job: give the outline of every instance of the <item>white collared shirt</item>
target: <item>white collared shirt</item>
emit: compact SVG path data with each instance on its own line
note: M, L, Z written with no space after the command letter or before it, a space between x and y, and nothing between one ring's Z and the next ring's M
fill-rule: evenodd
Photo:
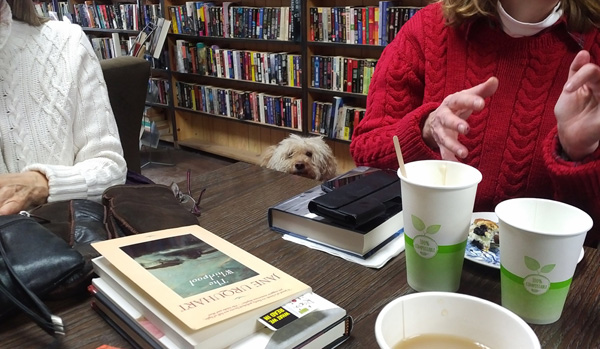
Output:
M516 38L521 37L532 36L549 27L556 23L564 13L560 7L560 2L556 5L552 12L543 20L537 23L527 23L516 20L507 13L502 6L500 1L497 2L499 16L501 21L504 32L510 36Z

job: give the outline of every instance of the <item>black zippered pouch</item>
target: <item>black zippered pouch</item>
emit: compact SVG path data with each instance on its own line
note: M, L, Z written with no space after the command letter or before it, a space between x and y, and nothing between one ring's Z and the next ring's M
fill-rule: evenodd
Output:
M402 209L401 192L399 178L395 172L390 170L380 170L327 193L310 201L308 207L309 211L320 216L328 218L339 224L352 227L357 227L367 223L376 218L384 215L391 210L398 212Z

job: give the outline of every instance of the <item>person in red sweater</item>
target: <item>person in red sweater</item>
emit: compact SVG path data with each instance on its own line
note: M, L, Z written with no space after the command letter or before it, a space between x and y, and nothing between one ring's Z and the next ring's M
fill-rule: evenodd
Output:
M354 131L350 150L356 165L390 168L398 168L392 137L398 135L405 162L427 159L443 159L460 161L478 168L484 175L479 185L475 205L475 211L492 211L499 202L514 197L538 197L558 200L579 207L591 215L596 224L586 237L586 245L597 247L600 239L600 90L600 6L596 0L443 0L422 8L403 26L393 42L386 47L379 60L368 93L366 114Z

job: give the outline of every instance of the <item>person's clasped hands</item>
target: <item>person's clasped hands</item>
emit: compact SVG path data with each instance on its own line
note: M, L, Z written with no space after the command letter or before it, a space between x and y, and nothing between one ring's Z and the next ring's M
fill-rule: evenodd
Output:
M568 79L555 106L555 111L559 140L565 154L570 160L577 161L594 152L599 147L600 135L600 67L590 62L590 54L586 51L582 51L577 54L571 65ZM497 78L491 77L487 81L465 90L447 96L438 108L431 113L425 121L422 134L425 142L433 149L439 148L442 159L455 161L468 155L468 150L458 139L459 134L466 135L470 129L467 120L471 113L481 111L485 106L485 99L491 96L496 92L499 83Z
M47 180L45 176L39 172L35 171L26 171L28 172L9 174L0 174L0 215L14 214L32 207L45 203L49 195L49 189Z

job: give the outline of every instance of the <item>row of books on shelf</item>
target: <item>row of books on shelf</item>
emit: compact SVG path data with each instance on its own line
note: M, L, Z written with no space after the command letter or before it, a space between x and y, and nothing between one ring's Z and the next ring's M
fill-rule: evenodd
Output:
M129 55L143 58L147 54L151 56L155 59L161 59L161 56L164 56L165 50L164 44L168 33L170 29L170 21L160 17L153 22L149 22L147 26L135 36L133 43L128 52Z
M402 25L416 13L420 7L396 6L394 1L380 1L378 6L356 6L334 7L314 7L309 9L310 40L320 42L334 42L352 44L377 45L386 45L391 42Z
M117 4L96 4L95 1L86 1L83 3L73 3L74 17L74 21L83 27L105 29L136 30L142 30L146 25L145 9L148 8L152 14L149 20L154 22L160 15L160 8L155 5L144 5L143 17L140 12L140 7L136 4L123 3Z
M57 15L55 19L61 20L65 15L69 16L68 3L65 1L56 2L56 7L54 1L45 2L41 1L33 1L34 7L38 15L42 17L51 18L53 13Z
M142 128L143 134L149 135L154 132L158 133L158 137L164 136L172 134L171 127L167 118L164 112L152 107L146 107L143 115L142 122Z
M184 73L191 73L210 76L285 86L300 87L302 70L301 55L284 52L262 52L243 50L222 49L215 45L209 46L199 42L195 43L176 39L176 71Z
M146 53L141 57L149 62L152 69L163 70L170 70L168 50L163 50L158 59L153 57L150 53Z
M301 98L285 96L276 96L254 91L245 91L195 84L178 81L174 84L177 98L177 106L206 113L278 126L291 128L302 131L302 102Z
M318 133L333 139L351 140L354 128L363 119L365 112L365 108L344 105L342 97L335 96L333 102L326 102L314 101L312 105L311 132Z
M148 103L168 105L170 104L170 83L168 79L162 78L157 78L151 77L149 80L146 101Z
M344 309L312 291L310 286L201 227L194 225L113 239L91 244L101 255L92 261L97 278L93 279L89 289L93 297L92 307L112 326L136 347L192 349L231 348L333 348L348 339L352 328L352 319Z
M311 68L312 73L311 80L311 87L351 93L367 94L371 79L374 72L377 61L376 59L362 58L355 58L336 56L322 56L316 55L311 57Z
M167 52L161 48L162 49L155 52L159 55L156 58L152 53L151 45L150 41L141 42L140 36L123 36L113 32L110 37L92 35L88 34L87 36L99 60L112 58L129 55L138 56L150 61L155 68L164 68L168 67L166 60ZM146 34L140 35L145 38Z
M123 37L116 33L112 33L111 37L99 37L92 35L87 35L90 41L95 53L99 60L113 58L128 55L135 43L135 37Z
M238 6L231 2L224 2L220 4L215 4L211 2L189 1L183 5L169 7L173 29L173 33L200 36L207 36L231 38L245 38L279 40L292 40L300 34L293 31L300 26L294 26L293 21L299 21L297 17L293 16L289 7L256 7Z

